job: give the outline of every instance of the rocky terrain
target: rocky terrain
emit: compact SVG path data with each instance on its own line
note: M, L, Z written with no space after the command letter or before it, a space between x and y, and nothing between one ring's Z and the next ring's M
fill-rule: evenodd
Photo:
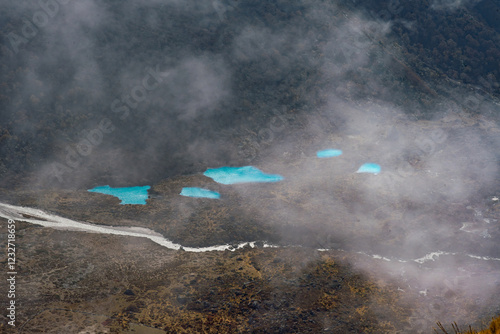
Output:
M0 313L2 333L397 333L463 332L468 325L498 333L498 321L490 323L491 318L499 315L500 239L500 130L498 5L493 1L454 1L420 0L406 4L399 1L243 1L181 2L92 0L75 2L59 1L48 9L24 0L0 4L0 203L42 210L49 215L102 226L147 228L186 248L249 243L243 248L199 253L165 248L149 239L40 227L32 214L20 214L16 220L16 327L10 326L6 311ZM222 185L202 175L207 168L252 165L267 173L280 174L285 179L277 183ZM86 191L106 183L113 187L151 185L147 205L121 205L116 197ZM220 200L179 197L182 187L202 187L221 193ZM361 163L378 163L383 170L377 175L355 173ZM319 160L317 150L342 149L342 156ZM0 240L9 240L8 214L2 213ZM8 286L0 285L0 307L8 308ZM26 27L44 14L48 21L36 31ZM2 267L9 268L8 251L0 253Z

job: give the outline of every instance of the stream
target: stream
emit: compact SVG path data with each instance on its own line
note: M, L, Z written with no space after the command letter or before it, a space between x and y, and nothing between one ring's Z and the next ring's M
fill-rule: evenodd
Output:
M205 247L186 247L175 243L165 238L160 234L147 228L139 227L107 226L78 221L45 212L39 209L12 205L4 203L0 203L0 217L17 221L22 221L51 228L63 230L116 235L146 238L164 247L174 250L178 250L182 249L189 252L232 251L248 246L255 248L257 241L245 242L234 245L228 244ZM454 253L437 250L428 253L419 258L413 259L403 259L391 257L387 257L375 254L369 254L365 252L355 252L381 261L406 263L411 262L422 264L429 261L435 261L440 257L444 255L451 256L464 256L473 259L484 261L500 261L500 258L461 253ZM268 244L264 244L264 247L291 247L289 246L280 246ZM328 250L345 251L341 249L316 249L319 251L330 251Z

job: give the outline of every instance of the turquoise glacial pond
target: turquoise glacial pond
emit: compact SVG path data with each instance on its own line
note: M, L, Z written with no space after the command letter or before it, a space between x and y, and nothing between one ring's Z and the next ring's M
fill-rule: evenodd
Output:
M381 169L380 165L379 165L375 163L364 163L357 171L357 173L369 173L376 174L380 173Z
M325 149L327 150L322 150L317 152L317 157L320 158L327 158L334 157L342 155L342 150L336 149Z
M242 167L224 167L211 169L207 169L204 173L204 175L211 178L215 181L222 184L250 183L255 182L277 182L283 180L283 178L281 175L273 174L267 174L263 172L257 168L252 166L246 166Z
M121 200L121 204L136 204L145 205L148 197L148 191L150 188L150 186L123 187L121 188L112 188L108 185L104 186L100 186L87 190L90 192L95 192L113 196L117 197Z
M180 195L188 197L205 198L219 199L221 195L217 192L202 188L194 187L184 187L181 192Z

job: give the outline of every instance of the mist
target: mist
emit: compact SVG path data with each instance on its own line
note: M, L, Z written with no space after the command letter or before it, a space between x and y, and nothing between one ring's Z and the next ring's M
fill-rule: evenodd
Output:
M2 101L1 121L8 125L11 137L22 138L27 151L21 160L2 161L2 170L19 169L30 175L15 186L48 189L84 189L103 184L117 186L150 184L171 177L201 173L209 167L255 165L267 172L283 174L286 180L276 187L281 194L270 208L258 199L260 189L235 188L260 220L282 231L282 245L294 244L323 249L340 249L385 257L392 261L358 261L352 265L377 279L407 281L408 298L419 298L419 303L450 305L479 298L481 307L495 306L489 298L497 289L500 270L494 258L499 258L498 204L491 199L498 194L498 165L500 148L499 103L488 94L440 80L440 86L421 80L406 64L390 30L397 22L370 15L366 10L353 10L352 4L302 1L269 4L178 1L109 1L88 0L59 2L53 16L29 40L22 32L27 19L31 22L43 8L26 1L0 4L3 30L25 37L28 41L18 44L3 36L2 47L3 68L16 68L13 80L17 83ZM416 317L430 322L458 320L463 314L450 307L416 310ZM431 10L452 10L473 3L469 1L432 1ZM365 162L375 162L383 167L379 176L354 173ZM329 159L316 159L316 151L329 148L342 149L344 155ZM433 261L422 263L414 261L438 250L449 254L439 256L439 268L432 268ZM2 149L2 158L15 150L8 142ZM460 230L465 222L473 225L477 233ZM466 276L464 272L488 273L480 276ZM486 259L472 262L471 254ZM416 22L404 22L410 31ZM7 171L3 183L9 184Z

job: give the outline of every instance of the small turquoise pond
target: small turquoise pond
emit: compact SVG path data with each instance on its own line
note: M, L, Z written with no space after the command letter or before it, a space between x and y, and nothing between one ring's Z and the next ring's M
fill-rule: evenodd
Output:
M228 185L229 184L243 183L258 182L277 182L283 180L283 178L281 175L273 174L267 174L263 172L257 168L252 166L246 166L242 167L224 167L212 169L208 169L204 173L204 175L211 178L215 181L219 183Z
M380 173L381 169L380 165L379 165L375 163L365 163L358 169L357 173L371 173L376 174Z
M117 197L121 200L121 204L136 204L145 205L148 197L148 191L150 188L150 186L123 187L121 188L112 188L108 185L104 186L100 186L87 190L90 192L95 192L110 195Z
M217 192L202 188L194 187L184 187L181 192L180 195L188 197L204 198L208 198L219 199L221 195Z
M327 150L322 150L317 152L317 157L320 158L327 158L334 157L342 155L342 150L336 149L325 149Z

